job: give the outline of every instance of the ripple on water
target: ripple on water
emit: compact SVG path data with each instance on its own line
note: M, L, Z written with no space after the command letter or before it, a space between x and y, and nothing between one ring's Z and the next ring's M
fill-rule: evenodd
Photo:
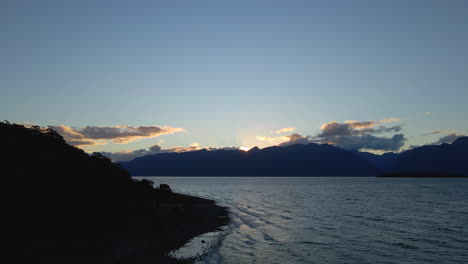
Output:
M215 242L205 242L208 251L196 247L197 242L192 242L192 251L199 253L203 256L197 263L241 264L246 263L269 263L273 264L294 263L302 264L307 263L406 263L410 264L437 263L451 264L458 263L468 263L468 201L468 180L457 180L455 185L451 179L419 179L412 181L401 179L351 178L163 178L164 182L156 180L156 183L169 183L173 189L214 199L221 204L230 208L231 222L227 232Z

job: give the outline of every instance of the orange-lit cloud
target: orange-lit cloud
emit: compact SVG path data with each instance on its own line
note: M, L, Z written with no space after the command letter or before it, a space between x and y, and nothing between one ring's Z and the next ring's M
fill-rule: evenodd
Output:
M360 121L349 120L344 122L344 124L346 124L353 128L357 128L358 129L372 127L378 124L378 121ZM330 122L323 125L321 126L323 127L329 124L334 123L338 123L335 121L331 122Z
M266 136L256 136L256 139L259 141L263 141L275 143L279 143L284 142L289 140L289 137L287 136L270 137Z
M280 134L280 133L291 132L295 131L296 128L294 127L285 127L287 128L283 128L279 130L275 131L275 133Z
M312 139L312 137L310 136L303 136L297 133L296 133L286 136L288 139L287 141L280 144L278 145L281 146L287 146L297 144L304 144L315 143Z
M454 129L449 129L445 130L436 130L429 133L423 135L431 135L443 133L454 133L458 130Z
M198 143L192 143L189 147L185 147L177 146L166 149L161 149L162 153L167 153L178 152L176 153L185 152L199 150L200 148L199 149L200 144Z
M398 122L402 120L399 118L385 118L382 120L376 122L381 123L385 123Z
M185 131L181 128L177 128L165 126L164 127L152 126L140 126L136 127L130 126L115 126L107 127L87 126L83 128L76 129L69 126L62 126L52 126L52 128L65 138L68 144L75 146L85 147L86 146L107 144L109 141L120 144L127 143L144 138L151 138L167 134L172 134L178 132Z
M311 138L310 136L303 136L297 133L295 133L288 135L284 136L274 137L258 136L255 138L259 141L264 141L269 142L275 145L281 146L285 146L295 144L305 144L312 143Z

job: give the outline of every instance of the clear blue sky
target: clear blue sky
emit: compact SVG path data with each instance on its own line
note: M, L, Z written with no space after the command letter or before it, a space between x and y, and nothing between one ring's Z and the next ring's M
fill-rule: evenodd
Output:
M256 136L276 136L272 131L285 127L295 127L301 135L317 135L322 124L333 121L359 120L380 120L391 117L401 119L402 132L408 139L405 146L434 142L444 133L425 137L430 131L455 129L457 134L468 134L468 17L468 0L422 1L291 1L203 1L122 1L2 0L0 4L0 118L19 123L29 122L41 125L63 125L75 127L127 125L134 126L150 125L182 128L186 131L124 144L109 144L92 147L92 150L119 151L146 148L163 140L162 147L186 146L196 141L206 147L266 145L256 140Z

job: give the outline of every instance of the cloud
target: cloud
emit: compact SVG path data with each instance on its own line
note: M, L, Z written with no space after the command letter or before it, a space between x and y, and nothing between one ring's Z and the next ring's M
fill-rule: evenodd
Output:
M288 146L296 144L307 144L311 143L326 144L334 145L341 148L350 150L355 149L359 150L362 149L372 150L387 151L398 151L404 144L406 140L403 134L396 134L389 138L385 137L377 137L370 134L359 135L343 136L338 136L323 138L308 136L303 136L299 134L293 134L288 136L287 136L289 140L285 142L278 144L278 146Z
M323 137L339 135L350 135L353 133L353 129L352 124L348 124L344 123L344 124L333 121L333 122L326 123L322 125L320 129L321 129L322 133L317 136L322 137Z
M386 127L380 124L398 121L400 120L396 118L387 118L380 121L346 121L343 123L339 123L335 121L330 122L323 124L320 128L322 132L317 137L342 136L360 135L370 133L379 133L398 132L402 129L401 125L398 125L390 127ZM377 127L375 126L380 125Z
M280 134L280 133L291 132L295 131L296 128L294 127L285 127L287 128L283 128L279 130L275 131L275 133Z
M466 137L466 135L458 135L455 133L450 133L450 134L440 137L438 140L432 143L427 144L425 145L433 146L433 145L450 144L454 142L454 141L461 137ZM453 131L451 130L445 130L441 131L437 130L430 133L424 135L438 134L441 133L446 133L443 131ZM411 149L421 147L421 145L412 145L408 148Z
M368 130L368 133L385 133L394 132L398 132L402 130L402 126L400 125L396 125L398 126L387 127L381 126L375 129L372 129Z
M312 137L308 136L303 136L297 133L292 134L284 136L274 137L258 136L255 138L259 141L266 141L274 144L280 146L287 146L295 144L302 144L315 143L312 141Z
M157 144L152 146L148 149L141 149L132 151L110 152L101 152L101 154L109 158L114 162L119 161L129 161L134 159L138 157L149 155L164 153L179 153L186 152L195 151L203 149L210 151L216 151L220 150L223 151L234 150L238 150L239 148L234 146L230 147L214 147L200 148L200 143L193 143L188 147L176 146L165 149L163 149Z
M101 140L95 140L87 138L82 134L78 132L72 128L68 126L52 126L53 129L58 133L63 136L67 143L73 146L85 146L98 145L102 145L106 143Z
M364 149L368 150L387 151L398 151L404 144L406 140L403 134L396 134L391 137L378 137L371 134L380 134L384 133L397 132L401 131L402 127L401 125L388 127L381 125L401 120L397 118L387 118L379 121L345 121L344 123L332 122L326 123L320 127L322 132L314 137L315 141L321 143L327 143L346 149L353 149L360 150Z
M285 142L279 144L279 146L288 146L296 144L305 144L314 143L311 136L303 136L299 134L295 133L288 136L284 136L289 140Z
M426 135L431 135L443 133L453 133L457 131L458 130L452 129L448 129L446 130L436 130L429 133L423 134Z
M349 126L354 128L359 129L365 128L372 127L378 124L378 121L361 121L348 120L343 123L349 125ZM329 123L338 123L334 121Z
M267 136L256 136L256 139L259 141L264 141L276 143L281 143L289 140L289 137L287 136L269 137Z
M166 134L172 134L178 132L185 131L181 128L177 128L166 126L162 127L154 126L140 126L136 127L130 126L115 126L107 127L87 126L83 128L76 129L69 126L52 126L52 128L65 138L68 144L75 146L80 146L101 145L106 144L110 140L111 142L120 144L135 141L144 138L151 138Z
M342 123L334 121L323 124L320 128L321 132L314 136L305 136L295 133L290 135L278 137L271 137L257 136L257 140L270 142L279 146L287 146L295 144L307 144L312 143L325 144L329 144L346 149L388 151L399 151L407 140L403 134L395 134L391 137L375 136L375 134L391 133L395 133L402 130L402 126L398 125L387 127L386 124L401 120L397 118L387 118L379 121L372 120L366 121L359 121L349 120Z
M198 143L194 143L196 144L192 144L188 147L185 147L177 146L166 149L163 149L159 152L162 153L172 153L177 152L175 153L186 152L198 150L200 149Z
M378 123L387 123L398 122L402 120L399 118L385 118L382 120L378 121Z
M346 149L350 150L354 149L359 150L365 149L368 150L391 151L396 151L400 150L403 146L406 140L403 134L396 134L391 137L377 137L370 134L363 134L365 135L342 136L336 136L331 138L327 138L325 142L321 142L330 144Z
M228 146L224 147L212 147L202 148L207 150L210 151L227 151L238 150L241 148L239 147L233 146L227 147Z
M436 142L431 145L438 145L446 143L450 144L454 142L457 139L461 137L465 137L465 135L458 135L454 133L452 133L445 136L440 137Z

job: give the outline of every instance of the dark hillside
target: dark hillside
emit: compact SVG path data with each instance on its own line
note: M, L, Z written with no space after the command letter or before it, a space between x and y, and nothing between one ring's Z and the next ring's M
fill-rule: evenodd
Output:
M450 144L446 144L430 146L424 146L403 152L398 157L396 161L396 168L393 172L406 172L404 173L414 172L449 173L468 176L468 137L462 137Z
M204 150L181 153L169 153L144 156L122 164L135 176L376 176L381 172L369 162L355 153L326 144L297 144L285 147L270 147L262 149L255 148L247 152L239 150L224 150L212 151Z
M126 170L99 154L88 155L83 151L66 144L62 137L52 130L38 127L26 128L20 125L5 123L0 123L2 174L2 197L1 202L2 218L7 221L2 226L2 237L10 255L18 263L26 263L32 260L39 263L80 263L102 258L101 263L112 263L115 259L124 258L115 253L123 245L137 244L141 241L152 240L152 252L160 252L161 257L167 250L181 245L191 237L218 227L220 223L217 216L227 214L224 210L214 205L213 201L174 194L154 188L149 181L136 181L131 178ZM201 215L194 211L173 213L158 209L160 204L176 202L182 204L206 204L210 214ZM178 231L181 226L186 226L185 232Z

